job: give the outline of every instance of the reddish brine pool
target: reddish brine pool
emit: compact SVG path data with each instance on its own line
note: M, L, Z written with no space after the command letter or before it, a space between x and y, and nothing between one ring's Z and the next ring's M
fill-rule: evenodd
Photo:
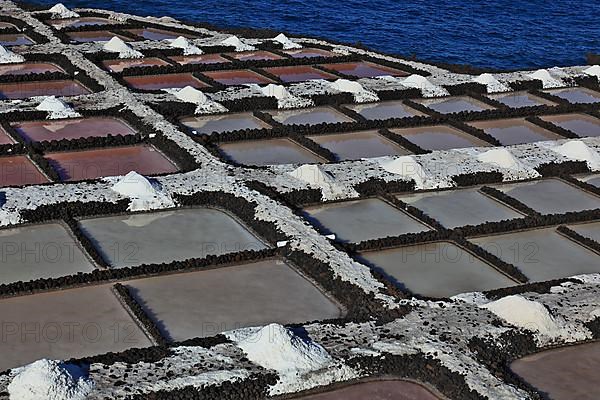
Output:
M249 51L226 53L225 55L236 59L241 61L262 60L276 60L283 59L283 57L273 53L267 51L261 50L256 51Z
M228 63L232 62L218 54L203 54L201 55L179 56L174 56L168 57L172 60L182 65L193 64L209 64Z
M111 72L120 72L127 68L138 67L158 66L162 66L169 65L169 63L159 58L149 57L150 58L129 59L107 60L102 62L105 68Z
M99 30L101 31L90 31L70 32L66 32L66 34L70 39L71 41L79 43L96 42L105 42L109 41L114 37L118 37L124 41L127 42L133 41L130 38L108 31Z
M0 145L9 144L15 143L15 142L5 130L0 125Z
M227 71L218 71L204 72L203 74L220 83L227 86L231 86L247 84L264 84L273 83L272 80L253 71L249 70L229 70Z
M437 112L444 114L463 112L477 112L494 109L492 107L482 102L467 96L449 96L449 97L425 99L416 99L415 102L419 103Z
M169 88L182 88L189 86L199 89L206 88L210 86L206 83L194 77L192 73L176 73L174 74L146 75L140 76L127 76L123 78L131 88L143 90L157 90Z
M407 76L411 74L401 70L388 67L370 62L362 61L360 62L325 64L322 66L328 69L337 71L344 74L357 78L362 78L382 76Z
M503 145L510 145L528 143L542 141L564 139L561 136L532 123L522 118L514 118L512 119L505 119L485 121L480 121L468 123L476 128L481 129L498 140Z
M147 40L156 40L175 39L181 36L188 38L192 38L197 37L191 34L185 33L175 32L161 29L151 28L145 28L141 29L129 29L125 31L141 37Z
M265 71L278 77L284 82L289 83L318 79L336 79L336 76L317 69L310 66L289 66L285 67L264 68Z
M51 72L65 72L62 68L56 65L51 63L35 62L29 63L5 64L0 65L0 76L5 75L18 75L35 74Z
M304 48L300 49L284 50L283 52L289 55L294 58L307 58L328 57L332 57L336 55L335 53L323 49L311 48Z
M91 91L78 82L73 80L53 80L51 81L40 81L28 82L8 83L0 84L0 99L23 99L35 96L51 96L66 97L82 95L91 93Z
M45 183L49 181L44 174L39 170L27 156L18 155L20 156L6 156L0 157L0 187L13 186L19 186Z
M262 166L284 164L299 164L324 162L324 159L293 141L287 138L274 138L276 139L254 140L226 143L219 145L220 150L230 159L238 163L246 165Z
M151 175L177 172L178 168L173 162L151 145L138 145L133 146L66 152L49 153L44 155L59 175L62 181L76 181L111 176L125 175L133 170L144 175Z
M77 28L85 26L95 26L121 24L122 22L115 20L111 20L107 18L99 17L82 17L78 18L56 19L46 21L47 24L49 24L58 29L67 28L65 27L73 28Z
M25 34L0 34L0 45L7 47L8 46L33 45L35 42Z
M30 121L11 124L16 132L27 141L34 142L67 139L73 139L95 137L105 137L109 135L130 135L137 132L123 121L116 118L106 117L93 117L83 119L83 118L60 120Z
M250 112L241 113L201 116L194 116L181 119L182 124L188 127L196 134L204 134L209 135L216 132L218 133L249 129L265 129L270 127L267 123L257 118Z
M425 115L424 114L407 106L401 101L387 101L383 102L362 104L354 104L346 105L346 107L358 113L368 120L382 120L394 118L402 118Z

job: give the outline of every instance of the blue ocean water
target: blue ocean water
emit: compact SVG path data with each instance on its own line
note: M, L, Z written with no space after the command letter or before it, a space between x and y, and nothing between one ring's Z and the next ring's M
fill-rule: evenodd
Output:
M340 41L354 43L359 42L377 50L441 62L467 64L483 67L513 69L574 65L584 63L586 52L600 53L600 1L596 0L376 0L365 1L359 0L334 1L316 0L216 0L189 1L177 0L61 0L68 7L89 7L110 9L139 15L170 16L181 19L206 22L223 27L250 27L283 30L293 33L314 35ZM32 0L37 3L53 5L60 0Z

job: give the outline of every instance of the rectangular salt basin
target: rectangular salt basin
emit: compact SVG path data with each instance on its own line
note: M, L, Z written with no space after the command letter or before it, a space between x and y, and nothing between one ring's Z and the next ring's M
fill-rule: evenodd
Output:
M283 59L283 57L273 53L267 51L261 50L256 51L247 51L227 53L225 55L236 59L241 61L264 60L276 60Z
M213 133L219 133L249 129L267 129L271 128L268 124L257 118L251 112L246 112L244 113L226 114L220 115L198 116L189 117L181 119L181 123L191 129L196 134L204 134L209 135Z
M75 274L79 272L90 272L95 268L90 260L85 256L78 243L65 227L59 223L48 223L7 229L0 229L0 283L4 284L19 281L28 281L43 278L53 278Z
M382 200L375 198L361 200L340 202L308 207L304 209L307 218L335 234L338 241L357 243L363 241L401 235L409 233L416 233L430 230L430 228L405 213Z
M125 175L131 171L135 171L143 175L152 175L178 172L177 166L157 149L150 145L137 145L131 146L75 151L48 153L45 156L63 181L76 181L90 179L96 179L101 177Z
M583 103L587 104L600 102L600 93L584 87L571 87L567 88L551 90L545 91L548 93L566 100L572 103Z
M509 92L505 93L491 94L487 95L487 97L500 102L509 107L514 108L519 108L536 106L547 105L557 105L552 102L542 98L536 96L526 91L517 91L515 92Z
M325 64L321 66L331 70L332 70L357 78L362 78L384 76L397 76L401 77L411 75L404 71L384 66L370 62L362 61L360 62Z
M323 49L311 48L303 48L299 49L283 50L283 52L287 54L293 58L308 58L327 57L331 57L335 56L335 53Z
M513 372L553 400L597 400L600 395L600 382L597 377L600 369L600 342L592 342L548 350L527 356L512 362L510 367Z
M448 228L454 228L469 225L477 225L489 222L495 222L524 217L520 213L487 196L474 187L468 189L437 191L402 195L396 196L401 200L421 210L438 221L444 226Z
M30 45L34 44L34 41L26 35L22 34L0 34L0 45L7 47L8 46L13 46Z
M398 134L422 148L428 150L445 150L457 148L476 147L483 147L490 146L490 144L473 136L452 127L443 125L438 125L434 126L427 126L411 128L395 129L391 129L392 132Z
M275 139L253 140L228 143L223 143L219 145L220 150L230 159L241 164L259 166L287 164L295 164L318 163L325 162L325 160L293 141L287 138L273 138Z
M58 29L60 29L68 27L73 28L77 28L85 26L96 26L106 25L121 24L121 22L117 20L112 20L107 18L99 17L82 17L78 18L56 19L45 21L49 24Z
M450 242L437 242L413 246L409 246L386 250L361 253L361 257L376 268L381 270L400 287L405 288L416 294L429 297L449 297L460 293L490 290L515 285L515 282L475 256Z
M178 261L194 258L203 258L209 255L219 255L246 250L258 250L266 248L265 244L235 219L223 211L205 208L195 208L128 215L124 215L85 219L79 222L82 229L110 265L117 268L139 265Z
M145 28L141 29L127 29L126 31L138 36L142 37L147 40L158 41L168 39L175 39L181 36L187 38L192 38L196 37L195 35L184 33L170 31L161 29L151 28Z
M19 155L20 156L4 156L0 157L0 187L13 186L19 186L45 183L49 181L45 176L33 163L28 157Z
M13 24L8 22L0 21L0 29L11 28L17 28L17 26Z
M129 38L109 31L82 31L78 32L67 32L65 33L69 38L72 42L82 43L95 42L105 42L109 41L114 37L118 37L122 40L126 42L133 41Z
M524 118L512 118L510 119L501 119L484 121L470 122L469 124L474 127L484 131L498 140L503 145L511 145L529 143L543 141L564 139L563 137L525 120Z
M92 117L88 118L82 118L57 120L30 121L11 124L15 130L25 141L32 142L36 142L67 139L73 139L95 137L105 137L109 135L132 135L137 132L122 120L110 117Z
M308 138L334 153L339 161L387 156L412 154L410 152L394 142L374 131L365 131L363 132L357 132L308 136Z
M4 331L4 339L0 343L0 370L21 366L42 358L59 359L81 358L111 352L120 352L132 348L140 348L152 346L151 342L132 319L111 291L111 285L101 285L4 299L0 300L0 310Z
M414 101L423 105L439 113L446 114L464 112L481 112L481 111L494 109L493 107L475 99L467 96L453 96L451 97L447 97L428 99L415 99Z
M470 240L492 254L507 262L516 266L530 279L534 281L543 281L568 277L575 275L600 272L600 256L556 232L555 228L545 228L533 230L474 238Z
M404 118L424 115L424 114L407 106L401 101L387 101L383 102L346 105L346 107L358 113L369 120L382 120L394 118Z
M285 110L277 110L269 111L273 118L275 120L285 125L315 125L323 123L355 122L351 118L329 107L323 106L325 107L318 107L305 109Z
M111 72L121 72L127 68L137 67L160 66L164 66L170 64L160 58L150 57L148 58L130 59L108 60L102 62L104 67Z
M268 260L255 263L133 281L127 282L130 289L165 335L172 340L179 341L191 338L212 336L221 332L244 327L264 325L275 322L282 324L296 323L341 317L342 313L339 307L325 296L310 282L282 261Z
M322 393L299 397L296 400L396 400L438 400L439 398L432 393L425 387L416 383L400 380L389 380L387 381L377 381L352 384L349 386Z
M91 93L91 91L78 82L73 80L53 80L49 81L43 81L8 83L0 84L0 99L23 99L36 96L49 96L66 97L77 96Z
M287 66L285 67L280 67L264 68L265 71L278 77L284 82L289 83L299 82L318 79L336 79L337 77L333 75L309 66Z
M20 75L35 74L51 72L65 72L62 68L52 63L34 62L29 63L4 64L0 65L0 76L9 75Z
M600 222L593 222L589 223L585 223L567 226L571 229L584 237L592 239L599 243L600 243Z
M558 115L540 116L541 119L554 124L571 131L581 137L595 137L600 136L600 120L590 115L584 114L562 114Z
M543 214L558 214L588 210L600 208L600 197L591 194L563 181L556 179L545 179L536 181L502 185L496 187L501 191L539 212Z
M218 54L201 54L203 55L181 56L176 56L168 57L172 60L182 65L193 64L209 64L228 63L232 62Z
M230 70L226 71L219 71L203 72L203 74L220 83L227 86L243 85L248 84L264 84L273 83L273 81L251 70Z
M0 128L0 145L11 144L15 143L15 142L5 130L1 125Z
M135 89L146 90L157 90L169 88L182 88L189 86L199 89L210 87L207 83L203 82L196 78L190 73L176 73L172 74L149 75L137 76L125 76L123 78L129 86Z

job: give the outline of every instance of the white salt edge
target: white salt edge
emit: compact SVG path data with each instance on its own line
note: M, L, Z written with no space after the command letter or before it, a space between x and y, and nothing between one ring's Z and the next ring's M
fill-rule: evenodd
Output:
M505 148L495 148L484 152L477 155L477 160L484 163L507 169L514 170L519 170L524 168L521 162L518 161L510 151Z
M275 323L259 328L245 328L224 333L226 337L234 342L247 356L250 361L264 368L274 370L280 373L304 373L325 368L333 363L333 359L322 346L307 339L301 338L280 324Z
M62 19L63 18L77 18L81 16L77 13L68 9L68 8L61 3L58 3L52 7L48 10L53 16L53 18L57 17Z
M588 68L583 71L585 74L595 76L599 78L600 78L600 65L594 65Z
M272 40L279 43L283 45L283 48L287 50L292 49L299 49L303 47L299 44L294 42L285 35L281 33L274 38Z
M427 176L422 166L411 156L402 156L391 160L387 158L385 158L378 160L381 167L388 172L402 176L414 180L417 188L422 188L427 178Z
M257 49L253 46L246 44L239 38L234 35L222 41L221 42L220 44L227 46L231 46L235 47L236 51L248 51L255 50Z
M103 49L106 51L119 53L119 58L143 58L143 54L140 52L133 49L127 44L123 40L116 36L115 36L103 45Z
M83 370L73 365L68 365L60 361L52 360L42 359L25 366L14 370L10 373L15 374L7 388L10 400L84 400L94 387L93 381L86 377Z
M538 302L529 300L520 295L510 295L480 306L481 308L485 308L510 324L520 328L526 329L552 337L560 335L560 327L544 305Z
M178 38L171 40L167 40L170 46L174 48L178 48L183 49L183 54L187 56L188 55L200 55L204 53L201 49L194 45L186 38L180 35Z
M20 63L25 61L24 57L11 51L0 45L0 64L19 63Z

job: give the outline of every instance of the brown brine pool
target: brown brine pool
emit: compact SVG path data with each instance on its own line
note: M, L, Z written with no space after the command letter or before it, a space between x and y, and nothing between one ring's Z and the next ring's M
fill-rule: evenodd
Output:
M377 131L366 131L362 132L356 132L310 136L307 137L321 146L329 150L341 161L375 157L412 154L409 151L387 138L377 133Z
M7 47L12 46L31 45L35 42L25 34L0 34L0 45Z
M407 106L401 101L387 101L383 102L360 104L346 105L346 107L358 113L367 119L372 120L383 120L393 118L402 118L425 115L424 114Z
M476 128L481 129L498 140L503 145L509 145L529 143L543 141L565 139L560 136L528 121L523 118L513 118L511 119L501 119L486 121L471 122L469 124Z
M322 67L332 70L357 78L363 78L383 76L407 76L411 74L398 69L388 67L371 62L365 61L361 61L359 62L341 63L327 64L323 64Z
M593 342L543 351L539 353L527 356L512 362L511 367L512 371L553 400L597 400L600 396L600 382L598 372L600 368L600 342Z
M206 88L210 86L206 83L194 77L192 73L175 73L171 74L150 75L134 76L127 76L123 77L129 86L135 89L148 90L157 90L171 88L182 88L189 86L199 89Z
M188 117L181 119L181 123L191 129L193 133L209 135L216 132L219 133L234 131L248 129L258 129L271 128L268 124L257 118L250 112L245 113L225 114L221 115L199 116Z
M0 76L5 75L20 75L35 74L51 72L65 72L62 68L56 65L51 63L37 62L29 62L27 63L5 64L0 65Z
M63 181L76 181L111 176L120 176L135 171L143 175L151 175L178 172L177 166L157 149L150 145L136 145L131 146L75 151L48 153L45 156Z
M440 113L445 114L464 112L478 112L493 109L491 106L467 96L454 96L450 97L427 99L416 99L415 101Z
M131 281L127 285L162 331L169 339L177 341L198 337L212 336L221 332L244 327L264 325L275 322L282 324L297 323L342 317L340 307L322 293L319 289L284 262L276 260L267 260L254 263L188 273Z
M226 53L225 55L241 61L266 60L276 60L283 59L283 57L273 53L267 51L261 50L256 51L244 51L240 52Z
M317 163L324 162L324 159L293 141L287 138L273 138L275 139L253 140L225 143L219 144L219 149L224 153L226 157L240 164L260 166L284 164L296 164Z
M160 66L164 66L170 64L160 58L152 57L147 57L149 58L129 59L107 60L101 63L111 72L121 72L127 68L137 67Z
M18 155L20 156L4 156L0 157L0 187L13 186L19 186L46 183L48 180L44 174L39 170L27 156Z
M331 57L335 56L335 53L323 49L311 48L301 48L303 49L298 49L284 50L283 52L294 58L306 58L327 57Z
M201 54L203 55L181 56L174 56L168 57L172 60L182 65L193 64L207 64L228 63L232 62L218 54Z
M571 131L581 137L595 137L600 136L600 119L594 117L586 114L561 114L559 115L555 115L541 116L540 119L550 122L563 128Z
M273 118L275 120L285 125L315 125L323 123L355 122L351 118L329 107L324 106L305 109L285 110L277 110L269 111Z
M12 124L12 126L19 135L27 141L37 142L66 139L73 139L93 137L105 137L109 135L131 135L137 132L123 121L116 118L106 117L91 117L89 118L81 118L61 120L26 121Z
M318 394L301 396L294 399L298 400L439 400L439 398L422 385L408 381L398 380L385 380L383 381L378 381L358 383L352 385Z
M51 81L40 81L28 82L8 83L0 84L0 99L23 99L36 96L49 96L66 97L82 95L91 93L91 91L78 82L73 80L53 80Z
M568 101L571 103L582 103L587 104L600 102L600 92L595 91L584 87L571 87L569 88L558 89L546 91L550 94L559 97Z
M287 66L285 67L280 67L264 68L265 71L278 77L284 82L289 83L299 82L318 79L335 79L336 76L317 69L310 66Z
M262 75L250 70L230 70L226 71L217 71L203 72L203 74L220 83L227 86L250 84L264 84L273 83L273 81Z
M505 93L491 94L487 95L487 97L500 102L509 107L514 108L519 108L536 106L547 105L555 105L555 104L545 99L536 96L532 94L525 91L518 91L514 92L509 92Z
M122 40L126 42L132 41L132 39L109 31L100 30L98 31L80 31L68 32L64 33L71 39L69 40L80 43L97 42L105 42L109 41L114 37L118 37Z
M395 129L391 129L391 131L398 134L422 148L428 150L445 150L457 148L476 147L481 147L490 146L490 144L478 138L452 127L443 125L438 125L434 126L428 126L411 128Z

